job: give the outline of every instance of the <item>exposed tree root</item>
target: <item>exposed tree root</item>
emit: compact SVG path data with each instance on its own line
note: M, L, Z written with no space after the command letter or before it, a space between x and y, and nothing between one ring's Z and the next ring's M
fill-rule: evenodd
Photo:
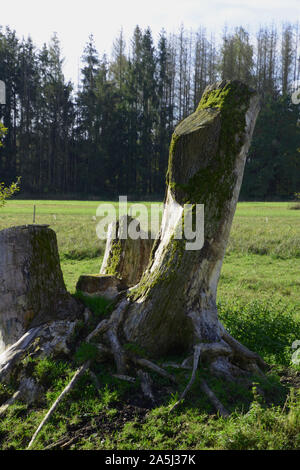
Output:
M173 406L170 411L174 411L182 402L191 388L195 380L196 372L200 358L201 351L201 357L208 361L211 374L230 382L239 383L250 386L251 382L248 378L251 372L258 374L263 377L265 377L258 364L265 369L268 367L260 356L252 352L242 345L228 334L222 326L223 337L225 341L222 340L217 343L204 343L198 344L195 348L193 359L193 367L191 379L177 402ZM204 380L201 378L200 385L202 391L208 398L216 410L221 416L226 417L229 413ZM188 368L192 357L190 356L183 361L181 365L175 364L169 364L170 366L184 368ZM244 365L247 360L245 369L234 364L231 360L232 359L238 363L240 362Z
M21 395L21 391L19 389L18 391L14 393L14 395L5 402L0 408L0 417L2 417L6 412L8 408L12 405L19 399Z
M192 369L192 365L191 365L193 361L193 355L189 356L185 359L183 360L181 364L181 368L188 369Z
M220 323L223 339L230 345L237 359L243 362L247 365L250 363L256 363L262 370L267 370L269 366L259 355L251 351L230 335Z
M147 398L153 403L151 404L155 404L155 399L153 395L151 384L151 380L150 375L146 372L145 372L140 369L137 372L138 377L140 378L141 384L141 388L144 395Z
M229 413L223 405L218 399L215 395L213 391L209 388L205 380L202 379L200 383L200 387L203 393L207 396L214 407L219 414L224 417L228 417Z
M0 355L0 382L4 380L9 374L13 366L15 365L26 350L38 335L42 328L41 326L30 329L28 332L27 332L15 343L6 350Z
M112 351L107 347L101 343L93 343L94 345L97 349L97 360L98 362L102 362L111 357L112 355L113 357Z
M228 358L223 356L219 356L212 361L209 365L209 369L211 374L219 378L224 379L229 382L238 382L241 378L248 377L249 373L241 369L230 362Z
M264 361L257 355L250 351L233 338L223 329L223 340L217 343L205 343L197 344L194 348L192 374L189 382L178 400L171 409L169 413L173 412L183 401L194 383L196 378L196 372L199 364L200 356L210 364L210 371L214 375L230 381L238 382L247 376L248 372L231 363L231 358L238 358L242 362L247 359L248 370L260 371L257 362L262 366L266 367ZM113 356L117 371L114 377L133 383L137 379L126 374L130 363L136 366L149 369L176 384L175 377L162 368L147 359L136 357L131 353L127 354L124 350L118 336L117 332L128 304L126 301L122 307L113 312L111 319L101 321L94 330L86 339L87 343L94 340L101 358L109 355ZM89 360L78 369L70 382L52 406L31 439L28 448L31 447L42 428L50 418L63 398L74 386L79 378L90 366ZM229 413L207 384L205 380L201 379L200 384L201 391L206 395L216 410L221 416L226 417ZM150 374L139 368L136 373L141 382L141 388L145 397L155 404L155 399L152 390ZM188 369L192 357L188 357L181 365L173 363L173 366ZM90 371L91 376L99 391L100 386L96 375ZM108 346L99 342L99 335L108 341Z
M195 381L200 359L209 366L211 374L231 382L246 382L251 372L264 375L260 368L266 369L267 365L258 355L249 350L232 337L222 326L222 340L214 343L201 343L194 346L194 354L186 359L180 364L168 363L163 365L185 369L192 369L191 377L179 399L168 412L173 412L183 401L189 392ZM147 399L154 405L155 399L152 389L152 384L150 375L142 369L148 369L169 380L173 383L177 383L176 378L164 369L148 359L137 357L134 353L125 351L121 340L122 336L122 325L129 302L121 299L119 304L109 319L102 320L86 338L87 343L93 342L98 351L96 361L102 361L111 356L116 364L117 373L112 376L133 383L136 379L135 374L140 379L142 392ZM99 393L101 387L96 375L90 369L90 359L77 369L71 380L51 407L35 432L28 446L29 450L44 426L49 420L63 399L73 388L85 371L89 370L90 375ZM11 368L18 360L37 336L40 331L39 327L31 330L6 352L0 361L0 374L7 374ZM217 412L224 417L229 415L227 410L209 387L205 380L200 379L200 389L207 397ZM0 408L0 417L20 396L20 390ZM58 444L65 446L70 445L67 439Z
M133 361L137 364L143 367L149 368L151 370L157 373L163 377L168 379L174 383L176 383L176 381L175 377L170 374L166 371L157 365L150 361L146 359L140 358L133 358Z
M106 334L110 344L113 356L114 356L115 362L117 369L117 373L121 375L126 375L127 366L126 365L126 356L124 351L118 339L117 333L116 332L114 328L110 328Z
M78 368L71 380L53 404L35 432L27 448L30 449L44 425L47 423L63 399L74 387L78 381L81 376L89 369L91 361L87 360L80 368ZM86 342L91 342L96 336L104 333L108 330L110 323L108 320L102 320L90 334L86 337ZM99 391L100 385L97 378L94 373L94 379L96 379L96 387ZM101 352L107 352L106 348L99 345ZM93 372L89 371L91 375L93 379Z
M137 380L135 379L137 378L129 376L125 375L117 374L113 374L112 376L120 380L126 381L132 383L133 383Z
M98 335L105 333L109 328L110 324L108 320L106 319L104 320L102 320L96 327L87 337L85 341L88 342L89 342L93 339Z
M178 401L174 404L169 413L170 413L176 409L182 402L194 383L196 378L196 370L197 370L200 357L201 349L201 345L196 345L194 349L193 368L193 369L190 381L181 395Z
M170 367L176 369L185 369L189 370L192 368L190 367L183 367L182 364L179 364L175 362L171 361L170 362L166 362L161 365L164 367Z
M201 355L203 359L208 359L211 361L220 356L225 357L232 355L232 350L229 346L225 341L221 340L221 341L213 343L201 343Z
M89 374L96 388L99 395L100 395L101 386L96 374L91 370L89 370Z

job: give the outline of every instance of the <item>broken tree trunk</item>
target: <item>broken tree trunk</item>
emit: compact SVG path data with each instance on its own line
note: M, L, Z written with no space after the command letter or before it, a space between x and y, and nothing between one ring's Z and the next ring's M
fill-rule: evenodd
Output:
M112 222L108 227L106 247L102 265L100 270L100 274L112 275L122 280L129 287L137 284L140 280L148 264L153 243L151 236L149 239L149 234L141 230L140 224L138 220L127 215L122 217L116 222ZM131 225L134 232L140 235L139 238L134 239L128 234Z
M21 338L27 330L51 320L68 318L70 320L76 318L82 309L66 290L61 271L55 232L46 226L36 225L29 225L5 229L0 232L0 353Z
M138 285L129 291L128 298L131 302L122 321L123 335L127 341L146 349L154 358L172 352L192 351L194 346L203 344L205 350L202 357L210 358L211 367L228 378L240 372L236 365L249 371L264 362L229 336L219 322L216 301L217 287L222 263L239 194L246 157L259 109L259 96L245 85L237 81L223 81L206 89L196 111L177 126L173 135L170 147L166 197L160 234L153 247L149 264ZM185 237L176 240L176 234L183 217L185 204L204 204L204 243L202 249L188 250Z

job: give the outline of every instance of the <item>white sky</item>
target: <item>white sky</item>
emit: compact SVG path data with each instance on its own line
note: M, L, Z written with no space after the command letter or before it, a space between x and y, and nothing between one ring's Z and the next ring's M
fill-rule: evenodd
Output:
M7 25L16 30L18 37L30 35L37 46L41 46L44 42L48 43L53 31L57 32L61 43L63 54L66 59L64 69L66 77L72 79L76 84L78 73L78 66L83 49L90 33L94 34L97 48L101 56L105 51L110 56L113 41L118 35L122 27L128 44L136 24L143 28L150 26L155 40L157 40L159 32L164 27L168 33L177 32L182 22L187 30L192 29L196 31L200 25L207 28L208 33L214 32L217 37L221 34L225 23L230 27L242 25L254 33L260 24L280 23L287 21L294 23L300 19L300 0L143 0L40 0L2 0L0 10L0 25Z

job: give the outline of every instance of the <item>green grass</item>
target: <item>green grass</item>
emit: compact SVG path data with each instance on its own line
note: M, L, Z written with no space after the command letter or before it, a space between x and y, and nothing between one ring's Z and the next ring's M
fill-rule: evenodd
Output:
M94 369L101 386L100 393L87 373L63 402L37 439L35 449L42 449L69 433L87 424L92 426L92 432L77 439L70 448L79 449L300 449L300 422L299 367L291 365L292 342L300 338L300 211L290 209L290 203L238 203L218 290L219 315L223 323L233 336L258 353L272 366L267 383L261 383L259 378L253 377L254 388L249 390L210 378L206 370L200 370L187 399L172 416L168 414L170 405L175 402L190 377L185 371L175 371L179 387L172 388L168 382L153 373L153 380L163 388L160 404L143 416L127 415L123 404L139 393L139 383L129 384L113 377L114 364L95 365ZM0 229L32 222L33 203L37 206L36 222L50 225L56 231L63 273L68 290L74 294L79 275L99 272L105 244L97 239L95 215L98 202L64 201L20 201L12 200L0 211ZM5 418L0 420L0 449L24 449L44 415L82 361L94 358L95 352L83 343L74 354L73 362L56 361L49 359L27 361L26 370L44 383L45 393L38 406L33 408L19 403L11 407ZM199 379L204 376L232 413L226 420L215 415L210 404L199 392ZM78 297L95 312L91 324L110 311L108 301L88 298L77 292ZM0 403L13 393L12 385L0 387ZM255 383L264 390L264 399L256 393Z
M243 265L248 265L249 271L253 272L252 285L255 289L256 273L260 278L265 278L266 285L263 290L270 294L267 284L271 280L275 286L271 287L272 293L280 284L281 294L286 287L286 295L293 294L299 291L296 277L300 269L300 213L290 209L290 203L239 203L237 207L224 264L220 286L220 293L226 276L232 275L236 278L233 272L240 271L246 274ZM0 230L14 225L31 224L33 219L33 206L36 205L36 223L47 224L56 231L60 255L66 283L69 290L74 292L76 283L80 274L97 273L100 268L105 245L105 240L99 240L96 234L96 226L100 218L96 217L96 211L101 201L21 201L11 200L1 209L0 218ZM273 269L277 274L277 268L281 269L280 275L272 276ZM245 283L251 284L251 279L246 275ZM146 201L145 205L150 212L150 203ZM256 258L249 255L268 255ZM283 272L285 288L281 283ZM236 287L235 282L230 282L232 288ZM267 276L263 276L264 269L268 271ZM145 221L145 217L141 217L142 226ZM117 203L113 201L114 205L117 209ZM285 265L284 260L290 260ZM227 256L234 255L234 259ZM249 292L247 285L245 291Z
M300 322L298 318L297 311L295 307L284 302L279 302L272 299L265 301L258 299L253 299L249 302L243 304L240 300L234 299L230 301L219 302L219 315L222 323L233 337L241 342L250 349L255 351L263 357L268 364L276 366L276 365L289 366L291 359L291 347L292 343L300 338Z
M101 218L96 216L97 207L102 203L99 201L33 201L27 200L25 201L7 201L7 204L1 209L0 218L0 230L12 226L29 224L33 224L33 212L34 204L36 207L36 215L35 222L38 224L47 224L56 232L61 260L63 262L69 260L90 260L102 255L105 247L105 241L98 239L96 232L96 227ZM116 214L118 214L118 206L116 202L106 202L103 204L112 204L116 210ZM158 211L159 203L155 203L156 209L155 218L159 220L160 216ZM146 217L141 216L141 221L145 229ZM150 202L143 203L150 212ZM134 203L128 203L129 208Z
M170 406L178 399L178 394L166 397L164 404L155 408L142 417L134 416L127 420L120 416L120 406L129 394L135 394L139 384L129 385L112 377L108 368L102 365L96 374L103 388L98 392L87 373L83 376L76 387L62 403L47 425L43 429L34 445L34 449L43 449L50 444L57 441L71 432L88 425L94 427L89 435L77 439L71 449L123 450L154 449L152 450L219 449L234 450L299 449L300 441L300 400L299 391L292 392L287 398L284 404L266 404L256 391L255 386L248 393L251 403L247 409L243 409L244 391L228 385L226 389L216 382L212 384L217 394L228 406L231 398L236 400L241 394L241 407L232 413L229 419L224 419L215 415L209 403L199 392L199 385L197 380L186 402L173 414L169 414ZM52 375L52 383L39 407L32 408L20 403L12 406L5 417L0 422L0 449L24 449L46 412L70 378L74 370L69 365L58 361L50 363L43 359L43 364L34 366L42 380L46 373ZM180 381L181 391L187 379L183 376Z
M166 408L159 408L150 413L146 423L141 424L132 422L125 425L121 433L103 441L96 438L91 442L83 442L79 444L78 448L112 449L116 448L126 450L150 449L159 450L171 449L182 450L188 449L203 450L215 449L224 450L244 450L299 449L300 439L297 433L299 426L299 401L295 400L295 404L291 408L287 417L283 416L279 408L264 409L259 403L253 402L251 408L247 414L234 414L227 420L220 418L207 419L207 414L203 413L195 414L194 409L187 409L173 418L168 417Z
M253 299L267 300L270 299L289 304L294 305L300 310L300 260L297 258L284 259L266 255L248 254L244 254L236 252L232 252L225 256L218 289L218 299L223 301L231 300L232 298L247 302Z

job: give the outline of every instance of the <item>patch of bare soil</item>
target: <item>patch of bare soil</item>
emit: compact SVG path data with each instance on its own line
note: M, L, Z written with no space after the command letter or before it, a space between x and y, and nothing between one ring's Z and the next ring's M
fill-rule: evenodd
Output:
M113 417L104 411L96 416L83 416L81 422L74 425L70 425L68 428L68 433L58 441L51 444L44 448L44 450L67 450L80 439L88 438L93 434L97 435L98 433L102 436L111 435L115 432L122 429L126 422L135 420L141 423L145 417L150 408L144 408L128 404L119 404L114 407L119 411Z

